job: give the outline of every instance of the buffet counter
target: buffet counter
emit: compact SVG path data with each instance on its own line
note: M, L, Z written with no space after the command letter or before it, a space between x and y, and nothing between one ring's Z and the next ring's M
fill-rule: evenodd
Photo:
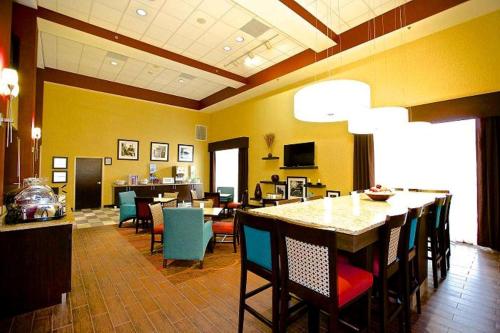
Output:
M148 184L126 185L113 185L113 199L114 197L113 206L119 206L119 200L118 193L122 192L131 191L135 191L137 197L155 197L166 192L179 192L178 199L180 202L185 201L191 201L191 195L190 191L192 190L196 191L199 197L203 197L203 183L177 183L175 184Z
M72 230L73 218L70 214L61 219L42 222L30 222L15 224L5 224L0 220L0 317L11 316L43 308L61 303L63 295L71 291Z

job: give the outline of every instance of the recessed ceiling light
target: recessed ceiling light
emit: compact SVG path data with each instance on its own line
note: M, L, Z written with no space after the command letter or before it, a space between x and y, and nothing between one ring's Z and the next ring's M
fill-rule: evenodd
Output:
M206 23L206 19L202 17L200 17L196 19L196 22L200 24L204 24Z
M244 41L244 37L242 36L238 36L235 38L236 42L239 42L240 43Z
M231 49L231 47L229 46L225 46L223 47L224 51L229 52Z
M178 82L182 84L183 82L184 84L184 80L183 79L179 79Z
M116 66L118 63L115 61L113 59L110 63L112 64L110 65Z
M154 73L151 69L150 71L149 69L148 74L152 75Z
M137 15L142 16L146 16L147 14L147 12L143 9L140 8L136 10Z

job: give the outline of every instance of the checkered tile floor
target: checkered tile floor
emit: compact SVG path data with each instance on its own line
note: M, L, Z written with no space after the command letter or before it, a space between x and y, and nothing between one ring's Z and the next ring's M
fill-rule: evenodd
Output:
M107 208L100 209L85 209L78 211L72 212L75 219L75 224L77 229L117 224L119 223L119 209Z

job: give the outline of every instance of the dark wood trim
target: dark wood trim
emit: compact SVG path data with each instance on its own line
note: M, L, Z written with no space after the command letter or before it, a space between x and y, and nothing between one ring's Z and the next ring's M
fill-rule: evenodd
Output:
M87 33L146 52L192 67L246 84L246 78L228 71L219 68L190 58L152 45L133 38L128 37L117 33L91 24L50 10L43 7L38 7L37 14L40 18L78 30Z
M282 3L294 12L305 20L319 31L329 38L337 43L339 42L339 36L332 30L322 22L316 17L294 0L280 0L281 4Z
M82 75L59 70L50 68L40 69L37 70L37 75L41 76L42 80L45 81L97 91L123 96L160 103L197 110L199 110L199 101L195 100L145 89L131 86L119 83Z
M213 142L208 144L208 152L212 152L220 150L224 150L238 148L248 148L249 146L249 137L237 137L239 138L235 138L221 141Z
M450 121L454 121L467 119L500 116L500 91L489 93L471 96L431 103L414 106L410 107L410 117L411 121L427 121L435 123Z
M414 0L403 5L391 10L340 34L338 44L321 52L317 53L310 49L304 51L277 64L272 66L249 77L246 85L239 88L228 87L205 98L200 101L202 109L209 106L285 75L309 65L327 58L399 29L434 15L465 2L466 0L444 0L440 1ZM400 13L403 13L404 21L400 21ZM368 34L369 30L374 33Z

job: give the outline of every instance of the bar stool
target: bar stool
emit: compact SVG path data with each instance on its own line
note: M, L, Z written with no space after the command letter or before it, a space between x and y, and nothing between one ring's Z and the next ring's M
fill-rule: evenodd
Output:
M444 248L445 252L444 254L446 257L446 267L448 271L450 268L451 245L450 238L450 230L449 215L451 206L451 202L453 195L451 194L447 194L446 197L444 208Z
M428 251L430 251L430 256L426 257L432 262L433 278L433 282L434 288L438 288L438 267L440 268L441 274L441 278L445 280L447 269L446 271L444 239L444 224L443 220L444 214L443 210L446 198L444 197L440 197L435 199L434 205L430 212L430 216L427 229L428 231Z
M407 222L403 228L401 252L400 256L402 264L403 277L405 317L406 332L410 332L411 322L410 295L415 294L417 307L417 313L421 314L421 303L419 277L418 253L420 219L422 215L423 207L418 207L416 208L410 208L407 217Z
M287 319L289 311L287 302L289 293L296 295L310 306L308 323L309 327L308 332L317 332L319 328L319 310L323 310L329 315L328 326L329 332L337 332L337 326L339 321L352 329L356 326L339 319L339 311L362 300L365 300L364 327L356 328L357 332L363 328L369 331L371 308L371 289L373 282L373 275L369 272L337 260L336 232L332 230L310 228L293 224L278 219L281 275L280 320L280 332L286 332Z
M379 316L381 332L388 332L389 323L399 316L400 325L404 325L404 311L403 307L404 295L404 291L402 287L403 278L401 270L400 259L398 255L401 251L401 244L400 240L402 226L405 224L407 217L407 211L403 214L388 216L385 223L380 229L380 239L379 250L374 252L373 271L375 279L374 288L376 291L376 295L379 301L380 312ZM393 289L389 290L389 279L396 279L397 290ZM395 301L391 303L389 297L389 293Z

